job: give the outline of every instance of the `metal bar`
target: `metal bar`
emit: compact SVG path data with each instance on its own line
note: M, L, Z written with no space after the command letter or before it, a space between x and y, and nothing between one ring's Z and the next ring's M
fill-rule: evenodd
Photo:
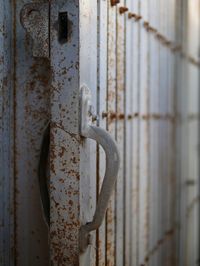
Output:
M107 41L108 43L107 50L108 48L107 57L108 55L107 62L108 75L107 78L107 112L116 112L116 10L116 6L111 6L108 0L108 37ZM115 235L116 231L115 224L115 191L113 193L107 213L106 221L106 265L114 265L116 256L116 248ZM112 120L108 118L107 121L107 128L111 135L116 139L116 120Z
M124 97L125 121L124 144L124 174L125 178L124 183L124 195L125 199L124 201L125 219L124 223L125 229L124 239L125 237L124 254L125 260L123 265L131 265L131 259L133 255L131 249L132 235L133 229L131 225L132 223L132 219L136 219L133 215L132 208L133 203L131 198L132 194L133 177L132 174L132 157L133 149L132 151L133 136L133 132L131 127L132 121L128 119L128 115L132 112L132 103L133 105L132 98L132 81L133 59L133 51L132 53L133 45L133 30L132 32L133 27L132 20L128 19L128 14L126 14L125 19L125 52L124 56L125 64L125 88ZM132 2L133 1L129 0L124 2L132 11Z
M140 120L139 131L140 129L139 158L139 167L140 171L139 176L139 264L144 264L144 260L148 250L149 241L148 237L149 225L149 219L148 215L149 211L149 199L148 201L149 193L149 164L148 160L149 156L149 126L148 121ZM140 79L139 88L140 92L139 107L139 111L141 115L148 115L149 111L149 79L148 75L149 59L148 54L149 44L148 35L146 31L143 26L143 22L138 22L140 26L140 48L139 75L139 81ZM143 16L144 20L148 20L148 2L141 2L140 7L140 12Z
M102 114L106 112L107 108L107 50L107 38L108 16L108 10L106 1L99 1L98 10L98 19L99 17L98 26L98 82L97 86L98 90L98 105L99 127L106 129L106 118ZM105 265L106 255L106 223L104 218L103 224L98 231L97 255L97 266ZM98 186L98 191L99 193L103 181L103 177L105 172L106 163L105 158L105 154L101 146L99 146L99 167L98 171L99 175Z
M139 265L139 117L137 114L136 118L131 121L131 134L133 139L132 142L132 149L131 164L132 166L131 173L133 181L132 182L132 186L131 201L132 205L131 209L132 213L132 220L131 225L132 229L131 240L131 255L132 253L131 261L131 265ZM140 94L139 89L139 65L140 47L139 28L139 24L132 22L132 64L133 64L131 74L132 78L131 79L132 86L131 95L131 100L132 102L131 107L132 113L139 114L139 98ZM139 13L139 0L135 1L132 1L131 7L133 11Z
M125 183L126 181L124 173L124 144L125 134L124 121L120 119L120 114L123 114L125 111L124 101L125 85L125 63L124 59L125 51L125 13L120 14L120 7L117 7L116 26L116 110L117 114L116 125L116 137L120 153L120 158L122 158L119 170L118 177L116 185L116 226L116 266L124 265L125 263L125 214L126 210L125 203ZM124 6L126 1L121 0L120 5Z

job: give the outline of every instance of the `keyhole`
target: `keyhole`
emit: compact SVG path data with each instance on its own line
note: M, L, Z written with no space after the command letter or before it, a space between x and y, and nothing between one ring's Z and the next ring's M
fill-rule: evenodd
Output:
M67 12L60 12L59 15L59 42L63 43L67 42L68 34L68 16Z

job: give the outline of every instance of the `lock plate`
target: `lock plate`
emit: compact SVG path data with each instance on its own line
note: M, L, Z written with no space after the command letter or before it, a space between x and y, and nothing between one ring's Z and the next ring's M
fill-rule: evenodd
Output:
M31 37L33 41L33 56L36 57L49 58L49 3L31 3L24 5L24 6L21 11L20 16L21 23L27 32Z

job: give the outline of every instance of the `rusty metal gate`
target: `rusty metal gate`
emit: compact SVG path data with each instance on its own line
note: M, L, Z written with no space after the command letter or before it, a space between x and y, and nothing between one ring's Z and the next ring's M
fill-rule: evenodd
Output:
M8 0L0 0L0 265L38 266L53 265L140 266L145 265L192 266L200 264L199 197L199 130L200 0L96 0L54 0L48 1ZM112 186L112 195L109 199Z

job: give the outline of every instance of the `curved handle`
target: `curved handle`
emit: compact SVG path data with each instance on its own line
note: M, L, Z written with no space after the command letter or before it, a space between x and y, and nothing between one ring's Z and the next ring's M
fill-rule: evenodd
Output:
M90 115L91 104L90 106L90 98L88 92L88 88L83 86L82 91L81 114L82 115L81 128L81 135L84 137L90 138L96 141L102 146L105 152L106 156L106 169L104 178L102 186L96 208L94 216L92 221L82 226L81 226L79 235L80 241L80 251L83 252L87 247L89 243L89 233L94 230L97 230L101 225L104 218L113 189L116 181L119 168L120 159L118 150L116 142L114 141L112 137L108 132L101 128L91 125L87 117Z

